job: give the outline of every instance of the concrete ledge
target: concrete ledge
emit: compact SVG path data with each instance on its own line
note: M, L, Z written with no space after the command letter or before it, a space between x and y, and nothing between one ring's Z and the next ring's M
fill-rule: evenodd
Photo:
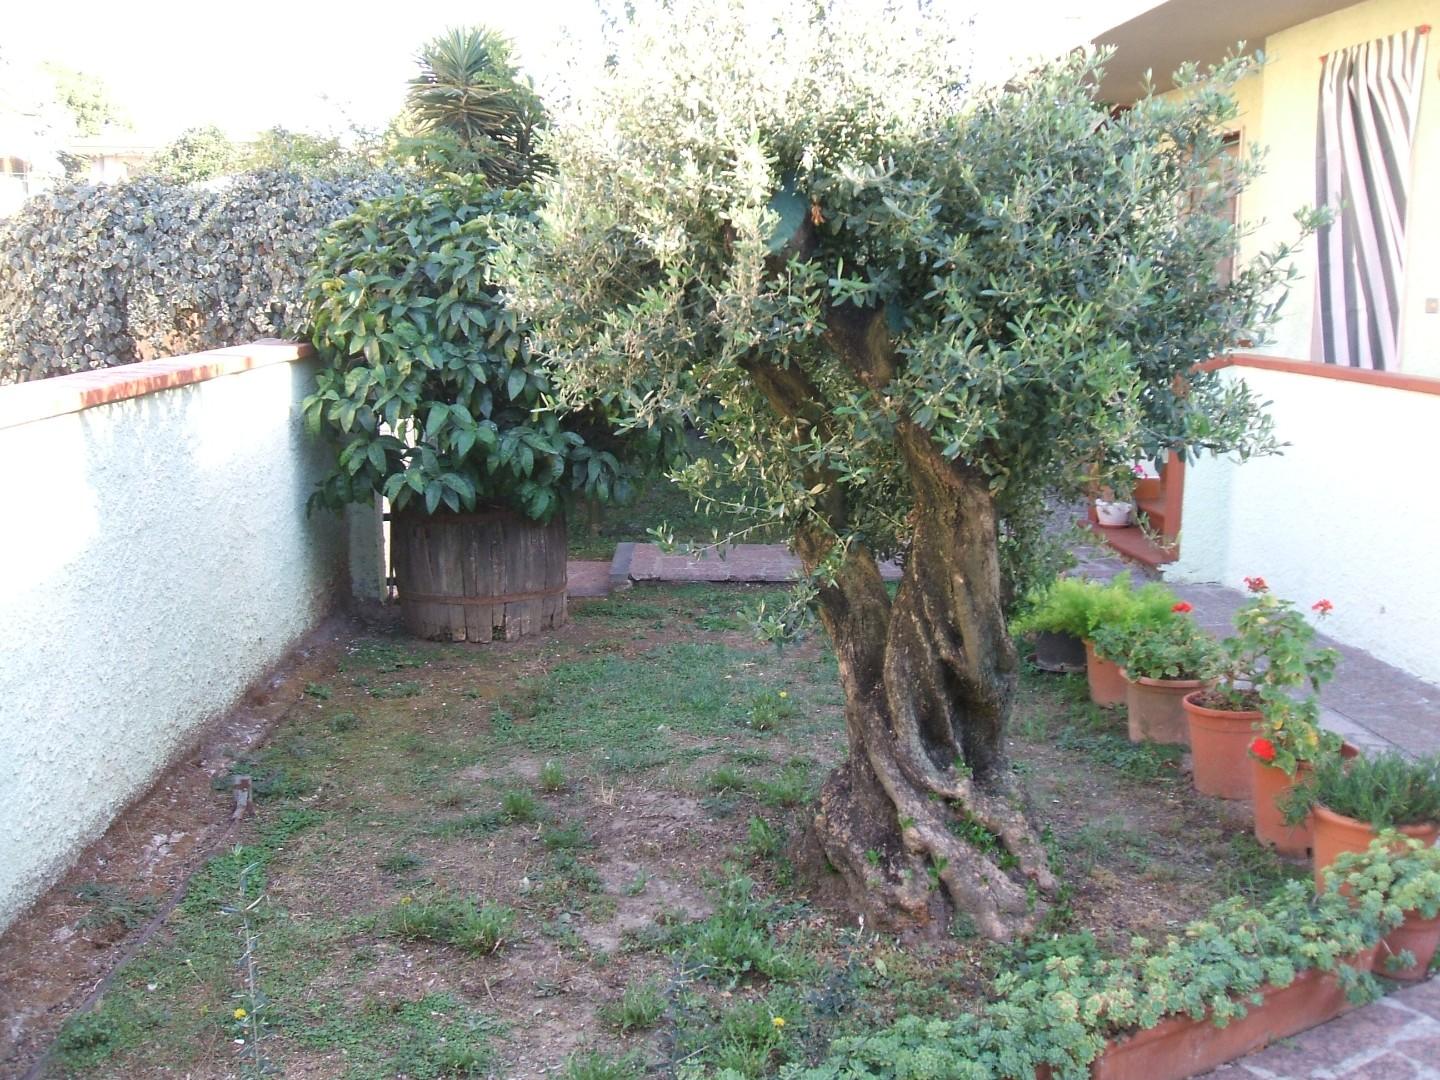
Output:
M309 343L288 342L277 339L264 339L245 345L94 370L0 387L0 430L69 413L250 370L307 359L315 354Z

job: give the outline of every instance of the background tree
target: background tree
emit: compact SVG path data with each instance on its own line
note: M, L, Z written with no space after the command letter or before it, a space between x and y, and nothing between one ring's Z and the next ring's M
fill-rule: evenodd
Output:
M996 939L1023 928L1056 883L1005 756L1018 661L1003 615L999 546L1045 491L1078 492L1092 469L1112 470L1165 449L1260 452L1274 443L1249 391L1194 366L1265 324L1291 249L1270 251L1222 282L1216 267L1237 241L1220 208L1256 171L1254 159L1226 170L1221 133L1236 114L1227 86L1249 68L1241 59L1204 79L1182 71L1183 96L1144 99L1118 117L1092 97L1100 66L1080 56L1018 76L1006 86L971 92L959 44L915 6L784 5L768 20L735 1L647 6L620 34L605 74L555 125L544 144L558 174L545 188L541 227L513 237L505 261L517 304L532 318L569 394L622 393L639 421L687 410L731 450L731 466L790 527L838 659L850 753L821 791L812 836L873 927L945 929L955 907ZM876 556L900 553L905 573L893 600L880 579Z
M535 149L536 134L545 121L545 111L529 82L521 77L512 61L510 44L504 37L483 27L453 29L424 45L416 59L421 71L411 80L407 97L408 119L419 139L402 139L399 153L445 169L480 172L495 185L513 187L528 183L544 165Z
M211 125L188 129L170 143L160 149L147 164L146 173L174 183L194 183L212 179L243 168L244 158L242 150L233 143L220 128Z
M97 136L106 126L129 126L125 114L114 102L102 80L91 74L74 70L59 64L45 63L44 70L55 82L55 99L69 114L73 122L74 134L83 137Z

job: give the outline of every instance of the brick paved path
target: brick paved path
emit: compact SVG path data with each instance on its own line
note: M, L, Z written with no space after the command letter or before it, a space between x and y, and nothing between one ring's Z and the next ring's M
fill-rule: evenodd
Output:
M1440 978L1405 990L1206 1074L1214 1080L1440 1080Z

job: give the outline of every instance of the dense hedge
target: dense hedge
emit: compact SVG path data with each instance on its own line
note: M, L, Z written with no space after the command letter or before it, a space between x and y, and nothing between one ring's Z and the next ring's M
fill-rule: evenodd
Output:
M72 184L29 200L14 217L0 224L0 382L28 380L285 334L301 320L304 284L321 229L351 213L360 202L406 186L404 178L389 172L355 172L318 175L268 169L205 185L180 185L150 176L112 185Z

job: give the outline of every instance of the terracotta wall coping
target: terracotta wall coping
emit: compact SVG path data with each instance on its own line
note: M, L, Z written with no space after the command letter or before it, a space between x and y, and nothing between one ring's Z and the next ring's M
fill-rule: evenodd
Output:
M231 374L310 358L314 353L310 344L271 339L263 339L244 345L87 371L0 387L0 429L17 426L94 407L206 381Z
M1228 356L1215 358L1201 365L1206 371L1227 367L1240 367L1278 371L1306 376L1361 383L1377 387L1410 391L1440 396L1440 378L1389 371L1377 371L1338 365L1245 353L1236 353Z

